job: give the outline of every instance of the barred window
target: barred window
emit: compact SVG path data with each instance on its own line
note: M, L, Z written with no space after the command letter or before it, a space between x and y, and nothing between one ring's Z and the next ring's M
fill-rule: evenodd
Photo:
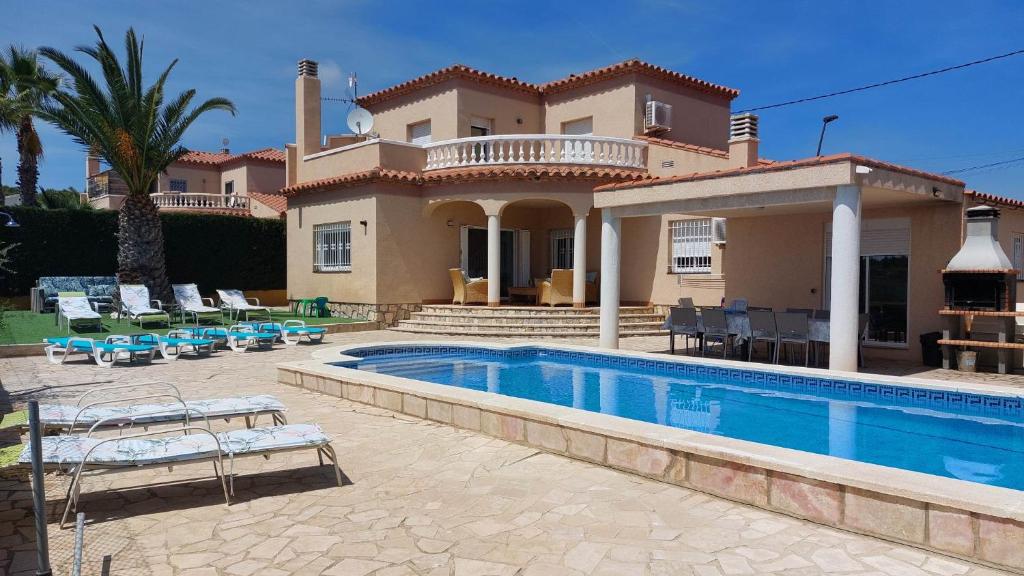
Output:
M1020 233L1012 233L1012 249L1013 267L1018 271L1017 276L1017 280L1024 280L1024 234Z
M187 180L183 179L170 179L170 192L187 193L188 191Z
M711 273L712 218L673 221L669 224L672 254L671 269L673 273Z
M351 271L351 222L346 222L314 225L314 271L325 272L344 272Z

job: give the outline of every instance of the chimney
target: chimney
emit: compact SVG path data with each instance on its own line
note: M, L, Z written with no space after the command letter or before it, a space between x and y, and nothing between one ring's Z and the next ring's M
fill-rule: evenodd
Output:
M101 165L99 157L91 154L87 154L86 169L86 177L90 178L94 176L100 172Z
M998 242L998 219L1000 215L998 208L987 206L978 206L970 208L965 211L966 237L960 250L949 262L945 269L950 271L1001 270L1011 269L1013 265Z
M298 62L298 76L296 80L296 142L298 159L321 151L321 85L318 76L318 65L315 61L304 59Z
M749 167L756 166L758 162L758 116L751 113L743 113L730 116L730 132L728 158L728 168L734 168Z

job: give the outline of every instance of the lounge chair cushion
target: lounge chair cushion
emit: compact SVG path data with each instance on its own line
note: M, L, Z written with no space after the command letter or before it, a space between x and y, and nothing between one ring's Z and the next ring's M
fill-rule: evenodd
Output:
M220 309L208 306L203 301L196 284L177 284L172 286L173 293L178 304L183 309L190 312L209 313L219 313Z
M142 344L111 343L107 343L100 341L95 341L94 343L97 349L102 352L113 352L117 351L136 352L148 352L154 349L154 346ZM49 344L53 344L63 348L66 348L71 337L59 337L55 338L46 338L45 342ZM72 345L75 350L86 351L92 351L89 342L76 338Z
M268 308L264 306L257 306L249 303L245 298L244 294L240 290L231 289L227 290L218 290L218 293L223 303L224 303L237 310L267 310Z
M59 298L59 307L63 316L72 320L83 319L98 319L102 316L92 308L87 298L83 296L77 296L73 297L63 297Z
M180 462L206 458L217 455L217 443L211 435L199 431L188 435L148 438L126 438L104 443L90 455L88 463L131 466ZM278 426L230 431L216 434L225 456L315 446L328 444L330 440L316 424L291 424ZM102 438L69 435L42 437L42 449L43 463L68 465L81 463L90 449L103 442ZM31 462L31 444L27 444L18 460L23 464Z
M148 289L145 285L126 285L122 284L120 287L120 293L122 302L132 316L159 314L165 314L165 312L159 309L153 308Z
M129 406L97 406L88 408L78 416L78 425L89 425L108 418L123 417L123 420L115 420L108 423L113 424L133 422L137 424L160 422L173 422L181 420L181 416L184 411L180 403L154 403ZM287 408L273 395L255 395L238 397L185 401L186 406L197 410L210 418L238 415L255 414L263 412L284 412ZM73 405L42 404L39 407L41 421L47 426L71 426L82 407ZM189 412L191 420L198 422L203 418L195 412Z

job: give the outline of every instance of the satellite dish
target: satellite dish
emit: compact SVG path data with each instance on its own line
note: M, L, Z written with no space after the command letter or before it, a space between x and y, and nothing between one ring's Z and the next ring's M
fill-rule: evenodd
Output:
M373 115L367 110L360 107L356 107L347 115L347 125L352 132L359 135L363 135L369 133L373 126Z

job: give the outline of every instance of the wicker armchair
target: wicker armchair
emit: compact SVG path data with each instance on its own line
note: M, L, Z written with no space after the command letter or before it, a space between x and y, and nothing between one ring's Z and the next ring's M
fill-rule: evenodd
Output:
M487 304L488 300L488 282L485 278L466 283L462 269L454 268L449 270L450 275L453 285L453 304L460 304L464 305L477 303L480 304Z
M554 269L551 274L551 279L543 281L540 287L540 301L541 305L554 306L565 304L572 306L573 302L573 271L565 269Z

